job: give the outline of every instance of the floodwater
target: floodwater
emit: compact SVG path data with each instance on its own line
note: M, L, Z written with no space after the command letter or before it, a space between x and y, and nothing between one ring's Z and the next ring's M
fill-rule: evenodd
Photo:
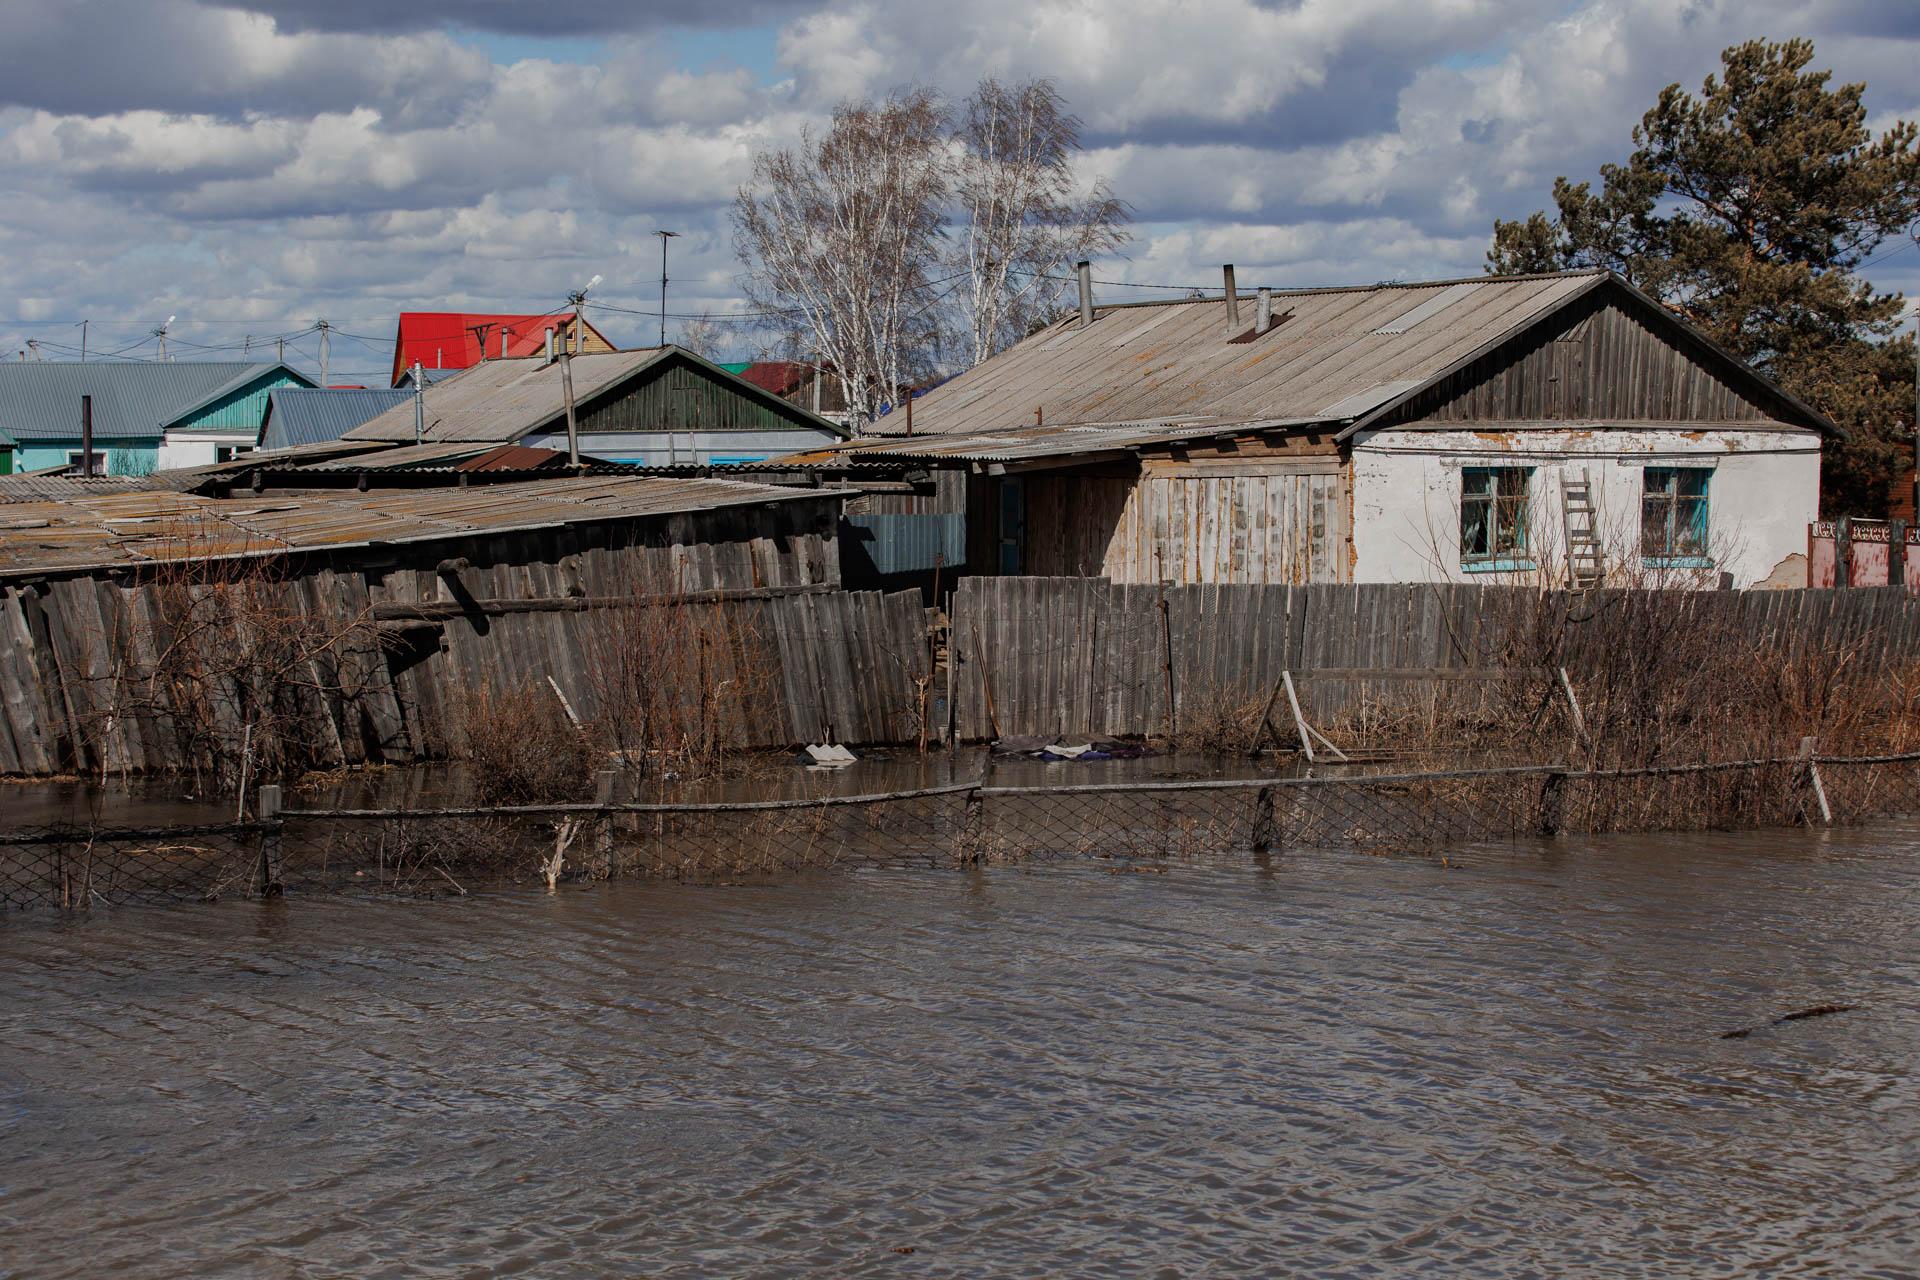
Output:
M71 922L24 914L0 925L0 1276L1023 1276L1912 1274L1920 1264L1920 824L1843 831L1580 839L1422 859L1308 851L1139 866L1084 862L960 872L829 873L733 889L628 883L417 902L333 898L118 910ZM1796 1009L1834 1002L1859 1009L1719 1038Z

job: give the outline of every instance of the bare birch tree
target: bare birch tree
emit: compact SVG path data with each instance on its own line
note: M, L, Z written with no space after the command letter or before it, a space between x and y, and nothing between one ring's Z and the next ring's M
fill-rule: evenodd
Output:
M1083 191L1073 166L1080 149L1080 120L1071 114L1053 84L1044 78L1008 86L988 77L967 101L956 135L958 146L956 193L964 224L953 245L953 271L965 277L958 310L971 363L977 364L1026 334L1058 304L1067 263L1116 248L1128 240L1126 206L1101 182Z
M937 262L950 186L946 111L932 91L914 87L878 103L848 102L836 109L825 134L804 133L799 146L757 155L749 185L739 190L734 207L736 246L745 267L746 292L768 310L791 312L818 355L838 377L855 424L867 420L902 387L928 372L935 326L927 270Z

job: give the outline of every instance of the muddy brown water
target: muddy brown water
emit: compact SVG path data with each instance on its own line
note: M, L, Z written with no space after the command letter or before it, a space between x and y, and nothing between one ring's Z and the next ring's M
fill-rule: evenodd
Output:
M1229 854L1160 867L1075 862L966 872L826 873L750 887L698 888L635 882L419 902L333 898L104 911L71 923L21 914L0 925L0 1276L430 1276L1541 1275L1911 1274L1920 1262L1920 824L1837 831L1587 839L1457 852L1443 861L1293 850L1263 862ZM1829 1002L1861 1008L1723 1040L1720 1033Z

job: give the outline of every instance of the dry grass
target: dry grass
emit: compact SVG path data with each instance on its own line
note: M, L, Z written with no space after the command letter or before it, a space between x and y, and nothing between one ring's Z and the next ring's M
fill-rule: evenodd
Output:
M586 736L572 726L553 691L543 684L501 689L487 683L475 691L466 709L465 755L470 765L473 799L480 804L531 804L581 799L588 795L600 756Z

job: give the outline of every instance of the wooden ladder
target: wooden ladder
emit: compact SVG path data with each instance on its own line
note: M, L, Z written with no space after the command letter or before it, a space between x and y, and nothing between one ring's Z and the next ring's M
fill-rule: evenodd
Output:
M1577 591L1599 586L1604 579L1604 565L1597 527L1598 512L1593 500L1591 483L1587 469L1582 468L1576 477L1561 472L1564 529L1570 586Z

